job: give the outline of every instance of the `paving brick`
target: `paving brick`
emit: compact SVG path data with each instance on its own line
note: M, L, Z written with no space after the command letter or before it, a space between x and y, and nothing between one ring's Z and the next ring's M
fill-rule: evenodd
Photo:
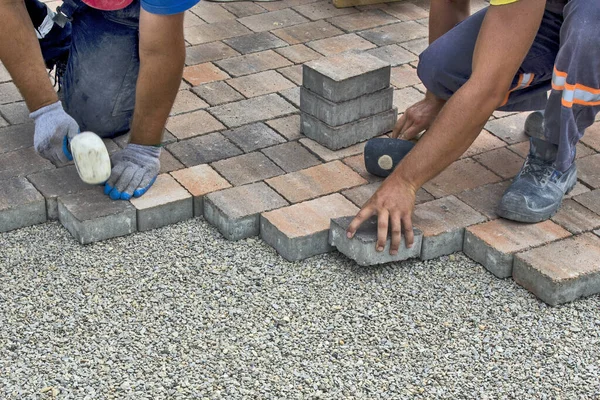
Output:
M204 21L199 17L191 12L186 12L184 18L184 28L206 24L206 22Z
M466 227L486 221L488 219L455 197L454 195L415 206L413 221L413 226L419 229L423 232L423 240L421 254L421 259L426 260L431 259L461 251L463 248L464 236Z
M359 35L369 41L379 46L383 46L392 44L401 43L419 38L426 37L428 33L428 31L426 27L413 21L407 21L376 28L360 32Z
M477 187L473 189L466 190L455 195L462 201L491 220L499 218L499 217L496 213L497 206L506 190L510 185L511 181L504 181L502 182L494 183Z
M193 197L193 214L197 217L203 215L204 203L204 196L210 193L221 190L226 189L232 186L212 168L205 164L192 167L172 172L171 174Z
M369 182L381 181L384 178L370 174L366 169L364 161L364 154L356 154L358 155L351 156L343 159L343 162L350 167Z
M393 23L398 22L398 19L383 11L378 9L372 9L356 14L351 14L332 18L327 20L332 24L348 32L364 30Z
M297 86L277 72L270 70L229 80L227 83L243 95L249 98L276 92Z
M391 110L393 106L393 89L389 87L380 91L359 97L345 102L332 102L304 88L300 88L300 111L310 114L326 124L333 126L343 125L364 118L387 111Z
M292 203L297 203L368 183L361 177L340 161L334 161L329 163L323 164L269 179L265 181L268 184Z
M476 139L469 148L461 157L462 158L472 157L472 156L483 153L493 150L501 148L506 146L506 143L496 137L483 129Z
M218 228L222 235L229 240L236 240L259 235L260 231L260 213L287 206L288 204L285 200L263 182L251 184L206 194L204 204L204 216L207 221Z
M570 236L570 233L551 221L546 221L535 224L527 224L501 219L497 219L492 221L466 228L463 250L465 254L475 261L481 264L496 276L500 278L506 278L512 275L514 254Z
M379 187L383 181L377 181L371 183L343 191L342 194L356 205L359 207L363 207L366 203L372 196ZM433 196L432 196L423 189L422 188L417 191L416 197L415 204L420 204L428 202L434 200Z
M336 8L333 4L329 2L322 1L320 2L315 2L308 4L298 6L293 8L298 12L303 15L312 20L319 20L348 14L357 13L357 10L353 8Z
M509 149L524 158L528 155L530 147L529 141L525 141L508 146ZM577 143L576 148L576 159L580 159L580 158L595 154L594 150L581 143Z
M17 177L1 181L2 187L2 193L0 196L0 232L4 232L44 222L46 221L46 206L44 197L36 190L34 186L23 177Z
M228 79L229 75L217 67L213 63L207 63L189 66L184 68L183 74L183 78L192 85L195 86L205 83L221 80Z
M552 221L558 224L573 234L578 234L600 228L600 216L596 214L572 199L568 199L563 201L562 205L557 214L552 217Z
M302 83L302 72L303 68L302 65L292 65L294 66L285 67L278 70L279 74L280 73L295 84L296 85L301 85Z
M587 192L573 197L574 200L591 210L600 216L600 190L592 190L594 191Z
M268 32L261 32L255 33L249 35L241 36L225 40L224 42L231 47L242 54L246 54L287 46L287 43Z
M498 149L474 156L473 158L496 174L506 179L513 178L520 170L524 162L524 159L506 148Z
M103 188L99 186L86 191L59 197L58 204L59 221L81 244L87 244L130 234L136 231L136 209L129 201L113 201L107 196L103 194Z
M366 142L357 144L337 151L333 151L308 138L302 138L299 142L324 161L327 162L337 160L351 156L361 154L363 153Z
M192 195L184 188L169 174L161 174L157 178L152 187L142 196L138 198L131 198L131 204L137 209L137 231L143 231L154 229L187 220L193 218L193 202Z
M189 112L208 107L209 105L193 93L187 90L182 90L178 92L178 93L170 115L176 115Z
M213 106L236 101L244 99L244 97L225 82L221 81L217 81L194 87L191 90L212 106Z
M405 64L391 69L391 74L390 81L393 86L400 89L420 83L420 79L418 78L416 69L411 66Z
M290 141L298 139L303 137L300 130L300 115L291 115L289 116L275 119L265 122L274 129L280 134Z
M415 103L424 99L424 95L420 92L412 87L406 87L406 88L395 90L393 94L393 105L397 108L399 113L403 113L411 106L415 104Z
M296 6L315 2L315 0L279 0L281 1L268 2L264 2L260 5L267 10L272 11L289 8Z
M320 160L307 150L307 149L297 142L289 142L270 147L262 150L262 152L287 173L294 172L320 164Z
M249 124L255 122L271 119L293 113L297 110L280 96L276 94L270 94L262 96L214 107L210 109L211 113L215 116L227 126L231 128Z
M211 166L235 186L239 186L255 182L274 177L285 173L276 165L263 154L259 152L255 152L215 162Z
M9 125L7 121L0 115L0 128L5 127Z
M423 188L433 195L434 197L439 198L459 193L465 190L472 189L484 185L501 181L502 179L473 160L471 159L461 159L452 164L440 174L425 184Z
M296 64L301 64L321 57L321 55L308 47L302 44L295 45L277 49L275 51L284 57Z
M390 110L346 124L337 126L330 126L311 116L305 113L301 113L301 118L302 132L308 137L313 139L323 145L332 150L337 150L391 131L396 123L397 117L397 111L395 108Z
M581 139L581 142L594 149L595 151L600 152L600 122L596 122L591 126L586 129L584 135Z
M231 76L236 77L278 68L290 65L292 63L272 50L267 50L265 51L231 58L215 62L218 66L228 72Z
M307 46L320 53L326 56L329 56L353 50L356 51L372 49L376 47L374 44L364 39L353 33L314 41L307 43Z
M58 219L58 206L57 201L58 197L90 190L94 186L84 183L79 177L75 165L69 165L64 167L56 169L51 169L35 173L28 176L29 180L44 197L46 200L47 215L49 220L54 220Z
M30 121L29 116L29 111L24 101L20 101L13 103L0 105L0 114L11 124L22 124L26 123Z
M308 20L298 13L291 9L284 9L246 17L239 19L239 22L255 32L260 32L273 30L275 28L283 28L308 22Z
M291 27L273 30L272 33L292 45L337 36L345 33L329 23L322 20L321 21L305 23Z
M7 82L11 80L11 77L6 68L1 64L0 65L0 82Z
M600 265L597 261L600 257L600 239L590 232L546 245L517 255L514 262L513 277L516 283L522 286L550 305L556 305L565 303L600 292Z
M292 88L286 89L279 92L280 95L284 98L290 103L297 108L299 108L300 104L300 88L298 87L294 87Z
M429 43L428 38L419 38L421 39L416 39L411 41L405 42L401 44L402 47L416 55L420 55L429 45Z
M0 154L31 147L33 146L34 123L26 123L28 124L14 125L0 128Z
M4 180L15 177L27 176L36 172L55 168L51 162L43 158L36 153L33 147L17 150L6 153L0 154L0 180Z
M0 104L4 104L11 103L23 100L21 95L14 83L10 82L0 83Z
M226 137L247 153L277 144L285 142L285 140L272 129L263 123L255 123L245 126L244 126L223 132L223 135Z
M393 67L413 61L417 60L417 56L399 46L400 45L391 45L385 46L367 51L367 53L372 55L388 63Z
M422 233L417 229L413 230L414 238L413 246L410 248L405 247L405 240L403 236L397 255L391 255L390 252L391 239L389 235L383 251L379 252L376 251L377 236L377 217L375 216L364 222L357 231L353 239L348 239L346 235L346 230L354 216L347 216L331 220L329 241L340 252L356 262L359 266L368 266L393 262L397 262L412 258L418 257L421 251L422 241Z
M208 163L228 158L242 154L241 150L222 135L220 132L213 133L174 143L167 146L168 151L170 152L187 167Z
M128 144L129 140L129 133L126 133L115 137L111 140L120 148L124 148ZM165 129L163 132L161 144L166 145L176 142L178 139L167 130ZM107 147L109 154L111 150Z
M193 112L172 117L169 118L166 125L166 129L178 139L184 139L206 134L207 133L216 131L226 128L221 123L212 116L203 110L199 110Z
M403 21L407 21L419 19L427 18L429 14L427 10L420 7L414 4L406 2L397 2L389 4L389 6L384 9L385 12Z
M160 167L159 174L167 173L178 170L184 168L184 165L171 154L168 150L163 148L161 152L159 160L160 160Z
M250 2L235 2L228 4L223 4L224 8L235 15L239 18L242 18L247 16L259 14L268 12L267 10L254 3Z
M591 190L586 186L584 185L580 182L578 180L574 187L569 193L565 194L564 199L572 198L579 195L583 193L589 192Z
M261 238L273 247L281 256L290 261L301 260L315 255L329 252L333 250L328 241L330 219L351 214L355 214L359 211L355 206L339 194L334 194L261 214Z
M214 42L192 46L186 48L186 65L193 65L216 61L227 58L237 56L240 54L222 42L218 41Z
M185 29L185 38L190 44L195 45L222 40L251 33L245 26L234 20L228 20L230 21L225 21L202 25L189 27Z
M578 178L580 180L590 187L596 189L600 188L600 154L596 154L591 156L590 156L577 160Z
M190 9L190 11L198 16L208 23L212 23L223 22L231 20L235 20L236 16L228 11L220 4L215 3L211 2L200 2Z
M305 64L303 70L303 84L305 88L331 101L336 102L346 101L387 88L390 83L390 66L376 57L362 53L344 53L336 56L315 60Z
M496 136L509 144L513 144L525 141L528 141L528 137L524 134L524 123L526 118L529 113L519 113L503 118L490 121L485 125L485 129Z

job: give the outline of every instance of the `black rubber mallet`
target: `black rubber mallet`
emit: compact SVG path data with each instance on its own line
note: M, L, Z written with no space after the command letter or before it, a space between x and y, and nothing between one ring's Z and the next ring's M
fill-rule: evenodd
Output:
M367 171L371 174L382 177L387 177L415 145L413 142L400 139L386 138L375 138L367 141L364 150L364 161Z

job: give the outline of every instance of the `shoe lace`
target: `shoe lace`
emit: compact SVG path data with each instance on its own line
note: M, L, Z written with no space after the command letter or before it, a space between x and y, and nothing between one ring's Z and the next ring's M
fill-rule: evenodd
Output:
M526 160L521 171L520 175L526 174L534 179L541 184L546 184L553 174L555 170L551 163L535 157L531 155L529 155Z

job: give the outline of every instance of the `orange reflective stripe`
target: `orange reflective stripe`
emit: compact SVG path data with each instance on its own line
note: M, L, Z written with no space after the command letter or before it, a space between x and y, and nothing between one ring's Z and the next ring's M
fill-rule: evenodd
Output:
M507 93L505 98L503 102L500 106L500 107L504 106L508 102L510 94L515 91L517 90L524 89L530 86L534 79L535 75L536 74L530 73L523 73L525 74L520 74L519 79L516 86Z

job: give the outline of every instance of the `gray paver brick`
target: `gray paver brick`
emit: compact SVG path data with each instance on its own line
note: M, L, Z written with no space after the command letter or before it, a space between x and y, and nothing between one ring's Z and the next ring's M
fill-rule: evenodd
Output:
M526 118L529 113L519 113L510 116L490 121L485 125L485 129L496 136L509 144L514 144L528 140L528 138L524 132L524 123Z
M348 14L357 13L356 9L352 7L342 8L336 8L333 4L329 2L322 1L320 2L313 2L309 4L301 5L295 7L293 9L312 20L319 20Z
M235 15L239 18L242 18L247 16L254 15L267 12L268 11L254 3L250 2L232 2L234 3L224 4L223 5L224 8Z
M412 248L406 248L404 236L403 236L397 255L389 255L391 239L388 234L388 237L384 250L380 252L376 252L377 234L377 217L375 216L364 222L357 231L353 239L348 239L346 235L346 230L355 215L331 219L329 242L340 252L356 262L359 266L367 266L402 261L407 259L419 257L421 252L422 238L422 233L416 229L414 231L414 242Z
M332 102L302 87L300 90L300 110L317 118L330 126L337 126L346 124L364 118L387 111L391 110L393 106L393 88L389 87L380 91L366 95L344 102Z
M170 133L171 133L180 140L193 137L220 130L224 128L222 124L212 116L204 110L200 110L185 114L170 117L167 122L166 127Z
M419 58L417 56L399 46L394 44L395 45L390 45L381 47L376 49L368 50L367 53L376 57L383 61L388 63L393 67L410 62L415 61Z
M161 174L157 178L152 187L142 196L138 198L131 198L131 204L137 209L137 231L144 231L161 227L190 219L193 217L193 202L192 195L185 189L169 174Z
M220 41L208 43L192 46L186 48L186 65L193 65L202 64L208 62L216 61L231 57L238 56L239 53Z
M241 150L220 133L213 133L181 141L168 145L167 148L173 155L187 167L213 162L242 154Z
M259 181L283 174L283 171L263 154L259 152L254 152L223 160L210 165L235 186L239 186Z
M36 153L32 146L24 149L16 150L8 153L0 154L0 180L8 179L13 177L24 176L43 170L54 169L54 165L49 161L43 158Z
M248 125L223 132L223 135L233 142L245 152L248 153L253 151L285 142L285 139L268 126L262 122Z
M558 212L550 219L554 222L558 224L573 234L578 234L600 228L600 216L596 214L592 211L578 203L572 199L566 199L563 202Z
M212 106L220 105L226 103L232 102L244 99L244 97L224 81L216 81L194 87L191 90Z
M307 22L309 21L298 13L291 9L286 9L240 18L239 22L255 32L259 32L272 30L275 27L282 28Z
M232 76L237 77L292 65L291 62L272 50L264 51L231 58L215 62L220 68L224 70Z
M264 149L261 151L286 172L293 172L320 164L320 160L307 150L307 149L297 142L288 142Z
M136 209L129 201L114 201L104 194L101 186L90 190L65 196L59 197L58 202L59 221L81 244L87 244L133 233L136 229Z
M279 92L279 94L287 100L297 108L301 107L300 106L300 87L294 87L292 88L286 89Z
M232 240L236 240L259 235L260 231L260 213L289 205L284 199L262 181L253 184L231 188L205 195L204 208L204 216L207 221L218 228L225 238Z
M33 146L34 123L28 123L26 124L14 125L0 128L0 153L5 153L26 148Z
M517 283L533 293L542 300L551 305L557 305L572 301L582 297L600 293L600 265L598 261L600 257L600 238L590 233L569 238L556 242L516 255L513 270L513 279Z
M305 64L303 70L303 86L315 93L333 102L340 102L349 100L387 88L390 84L391 68L388 64L374 56L362 53L345 53L338 55L315 60Z
M224 40L225 43L238 52L242 54L246 54L287 46L287 43L268 32L259 32L261 33L256 33Z
M322 39L310 42L307 43L307 46L320 53L326 56L330 56L342 53L351 52L357 52L375 48L378 47L372 43L353 33Z
M338 150L383 134L392 130L397 120L397 109L396 108L343 125L332 127L305 113L301 113L302 132L308 137L313 139L319 143L332 150Z
M18 177L5 180L0 182L2 189L0 196L0 232L4 232L44 222L46 221L46 206L44 198L26 178L22 177Z
M428 31L426 27L414 21L407 21L359 32L359 35L368 40L380 46L401 43L418 38L427 37Z
M338 194L333 194L328 196L261 214L261 238L273 247L281 256L290 261L301 260L319 254L329 252L333 250L328 241L330 219L334 217L357 213L358 209L351 203Z
M0 83L0 104L13 103L23 99L19 91L13 82L7 82L5 83Z
M302 44L295 45L277 49L276 52L288 59L296 64L299 64L316 59L322 57L319 53Z
M300 115L292 115L284 117L275 119L265 122L274 129L280 134L290 141L298 139L303 137L300 131Z
M479 187L461 192L456 195L460 200L484 215L491 220L499 218L496 212L497 206L507 188L510 186L510 181L505 181L481 186Z
M336 36L345 33L322 19L321 21L311 22L286 28L274 30L273 33L290 44L297 44ZM314 53L319 57L319 53Z
M279 117L296 112L296 109L280 96L276 94L270 94L262 96L214 107L210 109L211 113L228 127L232 128Z
M11 124L22 124L30 121L29 116L29 111L24 101L0 105L0 114Z
M244 35L251 33L245 26L234 20L227 21L223 21L185 28L185 38L190 44L195 45L212 42L216 41Z

